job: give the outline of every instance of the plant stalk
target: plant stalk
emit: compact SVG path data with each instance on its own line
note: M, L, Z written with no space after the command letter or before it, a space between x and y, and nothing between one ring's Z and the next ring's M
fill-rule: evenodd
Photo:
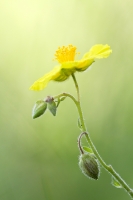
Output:
M91 148L92 148L93 152L97 158L99 162L105 169L105 170L113 176L127 192L129 194L132 199L133 197L133 191L128 185L121 177L113 168L111 165L107 165L104 161L99 154L90 137L88 133L86 128L84 119L81 107L80 99L80 95L79 88L76 78L74 74L72 74L72 77L76 88L78 101L77 100L76 105L78 110L81 126L82 130L84 133L87 141Z

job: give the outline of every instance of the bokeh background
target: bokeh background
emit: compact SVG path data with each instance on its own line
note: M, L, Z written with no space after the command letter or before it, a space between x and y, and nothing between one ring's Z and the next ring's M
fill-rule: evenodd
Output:
M66 99L59 107L56 118L48 112L42 117L35 120L31 119L31 114L32 108L36 100L45 98L48 95L56 95L62 92L68 92L76 95L75 89L71 78L67 81L62 83L50 82L47 88L41 92L30 91L29 88L32 83L54 67L57 63L52 61L56 49L59 46L71 44L75 45L80 53L78 59L95 44L108 44L112 47L113 52L109 58L96 61L91 68L91 70L77 74L77 79L80 86L83 110L86 123L92 139L98 150L101 155L107 163L112 165L121 176L133 187L133 87L133 0L122 1L90 0L25 0L0 0L0 94L0 172L0 200L71 200L106 199L110 200L115 199L127 200L131 198L121 189L117 189L111 185L111 176L103 169L101 169L101 175L98 181L92 181L85 177L80 171L78 164L79 151L77 147L77 138L80 132L77 126L78 113L73 103L70 99Z

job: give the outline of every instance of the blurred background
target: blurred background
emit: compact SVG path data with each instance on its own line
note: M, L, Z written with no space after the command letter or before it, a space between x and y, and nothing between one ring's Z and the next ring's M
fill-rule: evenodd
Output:
M133 0L122 1L90 0L73 0L69 1L63 0L14 0L10 1L6 0L0 2L0 77L1 81L0 88L1 93L0 102L0 178L0 200L71 200L106 199L110 200L115 199L127 200L131 198L121 189L117 189L111 185L111 176L103 169L101 169L101 175L98 181L92 181L85 177L81 172L78 166L79 151L77 145L77 138L80 132L77 126L78 113L72 101L68 99L61 103L58 109L57 116L53 117L48 111L44 116L33 121L31 114L34 103L39 99L43 99L48 95L56 95L62 92L68 92L76 96L76 94L73 82L71 78L67 81L60 83L54 82L50 82L45 90L38 92L28 90L32 83L52 69L57 63L53 61L55 51L59 46L71 44L77 46L77 51L80 52L79 59L95 44L108 44L112 47L113 52L109 58L98 60L92 65L91 69L83 73L77 73L77 79L80 87L82 104L85 120L92 139L100 154L107 163L112 165L131 187L133 187L133 146L133 67L132 63L133 55Z

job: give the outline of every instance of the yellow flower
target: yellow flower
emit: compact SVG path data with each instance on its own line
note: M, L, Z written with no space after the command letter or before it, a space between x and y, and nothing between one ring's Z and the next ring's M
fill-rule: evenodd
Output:
M60 47L58 49L55 54L55 60L57 60L58 61L60 65L54 67L50 72L46 74L42 77L36 81L34 83L30 88L32 90L41 90L45 88L47 86L48 82L52 80L57 81L64 81L69 78L69 76L76 72L76 71L80 72L84 71L94 62L96 58L100 59L101 58L105 58L109 56L112 51L108 45L107 44L105 45L100 44L92 47L89 52L86 53L81 60L73 60L75 59L75 55L79 53L76 52L76 47L71 45Z

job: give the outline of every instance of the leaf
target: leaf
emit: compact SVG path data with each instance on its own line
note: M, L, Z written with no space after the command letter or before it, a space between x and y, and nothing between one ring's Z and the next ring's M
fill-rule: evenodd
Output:
M122 187L118 181L112 176L112 185L117 188L122 188Z
M84 146L83 145L83 150L90 153L93 153L92 149L88 147Z
M58 98L56 102L57 102L56 107L58 107L62 100L63 101L64 101L66 97L67 96L62 96L64 97Z
M64 96L60 98L60 101L64 101L66 98L66 96Z

